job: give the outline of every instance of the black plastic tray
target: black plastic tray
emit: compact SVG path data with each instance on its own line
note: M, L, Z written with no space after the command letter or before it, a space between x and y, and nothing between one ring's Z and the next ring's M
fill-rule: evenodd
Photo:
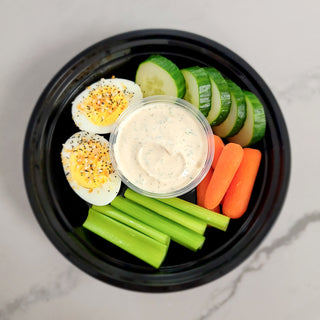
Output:
M36 217L44 232L60 252L75 265L92 276L113 285L137 291L158 292L176 291L193 287L215 280L236 267L255 250L272 226L280 212L285 196L289 180L290 166L290 148L288 135L284 120L276 100L263 80L243 59L220 44L198 35L181 31L164 29L149 29L125 33L104 40L83 51L63 67L46 87L35 107L26 133L23 159L25 183L29 199ZM81 226L87 215L88 207L70 188L65 178L60 159L62 144L74 133L78 131L71 118L71 102L85 87L103 77L107 78L113 75L133 80L138 64L151 54L161 54L169 58L181 68L195 65L216 67L224 76L233 80L242 88L253 92L259 97L265 108L267 122L266 137L256 145L262 152L262 162L247 213L240 219L231 221L226 233L209 227L206 232L206 240L203 249L194 253L172 242L162 268L156 270L104 240L85 230ZM193 202L197 199L193 190L184 197Z

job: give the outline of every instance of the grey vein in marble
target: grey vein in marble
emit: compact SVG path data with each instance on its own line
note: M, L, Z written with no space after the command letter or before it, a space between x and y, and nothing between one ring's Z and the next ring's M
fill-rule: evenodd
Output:
M263 247L256 252L253 256L250 263L245 267L237 277L231 284L231 285L218 291L213 293L210 297L210 301L213 301L213 304L196 320L204 320L208 319L216 312L228 302L229 302L236 293L238 289L242 282L243 278L252 272L259 271L264 265L267 260L269 260L273 253L282 248L290 245L300 237L310 224L317 222L320 222L320 211L306 214L296 221L288 231L286 234L276 239L269 245Z
M56 298L66 295L73 290L74 290L78 283L77 275L73 267L69 267L63 272L57 275L55 279L53 279L52 283L48 285L36 285L30 288L30 290L19 296L12 301L3 306L0 310L0 320L9 320L14 314L18 312L22 312L29 308L33 305L42 301L49 301Z

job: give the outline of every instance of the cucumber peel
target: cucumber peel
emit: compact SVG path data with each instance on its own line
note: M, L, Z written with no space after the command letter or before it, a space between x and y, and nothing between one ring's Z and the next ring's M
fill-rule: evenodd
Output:
M142 91L144 97L152 96L157 95L166 95L181 98L184 96L186 88L184 78L181 72L177 66L170 60L160 55L152 55L139 65L136 74L135 81L140 87Z
M243 93L240 87L236 85L232 80L226 80L230 91L231 99L231 104L230 111L227 117L220 125L213 127L213 132L222 138L226 138L231 137L238 133L244 124L246 117L246 107L245 98Z
M211 126L215 126L221 124L225 120L228 115L230 111L231 104L231 100L229 88L227 82L218 70L212 67L208 67L204 69L210 79L212 91L211 102L211 108L207 116L207 119Z
M204 69L197 66L193 67L182 69L181 71L184 77L186 86L186 91L184 99L192 104L202 112L206 117L211 107L211 84L208 76Z
M256 96L256 95L251 92L247 91L243 91L245 97L246 105L246 111L247 115L243 126L239 132L234 136L228 139L231 142L237 143L244 147L251 145L257 142L263 138L265 134L266 126L266 119L264 110L263 106L260 101Z

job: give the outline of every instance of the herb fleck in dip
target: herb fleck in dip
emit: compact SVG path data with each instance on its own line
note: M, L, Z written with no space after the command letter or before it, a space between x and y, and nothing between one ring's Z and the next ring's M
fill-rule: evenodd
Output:
M136 110L119 124L117 138L114 147L114 155L118 168L125 177L133 184L146 191L154 193L167 193L175 191L182 188L190 183L199 173L204 167L207 155L207 138L206 133L202 126L196 117L185 109L169 102L154 102Z

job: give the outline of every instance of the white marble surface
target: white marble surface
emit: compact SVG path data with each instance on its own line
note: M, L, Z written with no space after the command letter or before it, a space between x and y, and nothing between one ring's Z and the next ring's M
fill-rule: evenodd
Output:
M31 319L203 319L273 319L308 320L319 319L320 273L320 208L318 183L320 176L320 124L320 1L272 0L212 1L153 0L119 1L68 1L64 0L36 1L1 0L0 5L1 77L0 136L0 203L1 221L0 244L0 320ZM25 130L31 112L37 99L44 87L60 67L81 50L103 38L126 31L154 27L164 27L191 31L218 41L237 53L253 66L270 86L279 102L289 130L292 148L292 173L287 197L277 222L257 250L240 266L215 282L190 290L166 294L150 294L128 291L111 286L94 279L73 266L56 250L43 233L33 215L25 194L22 173L22 149Z

